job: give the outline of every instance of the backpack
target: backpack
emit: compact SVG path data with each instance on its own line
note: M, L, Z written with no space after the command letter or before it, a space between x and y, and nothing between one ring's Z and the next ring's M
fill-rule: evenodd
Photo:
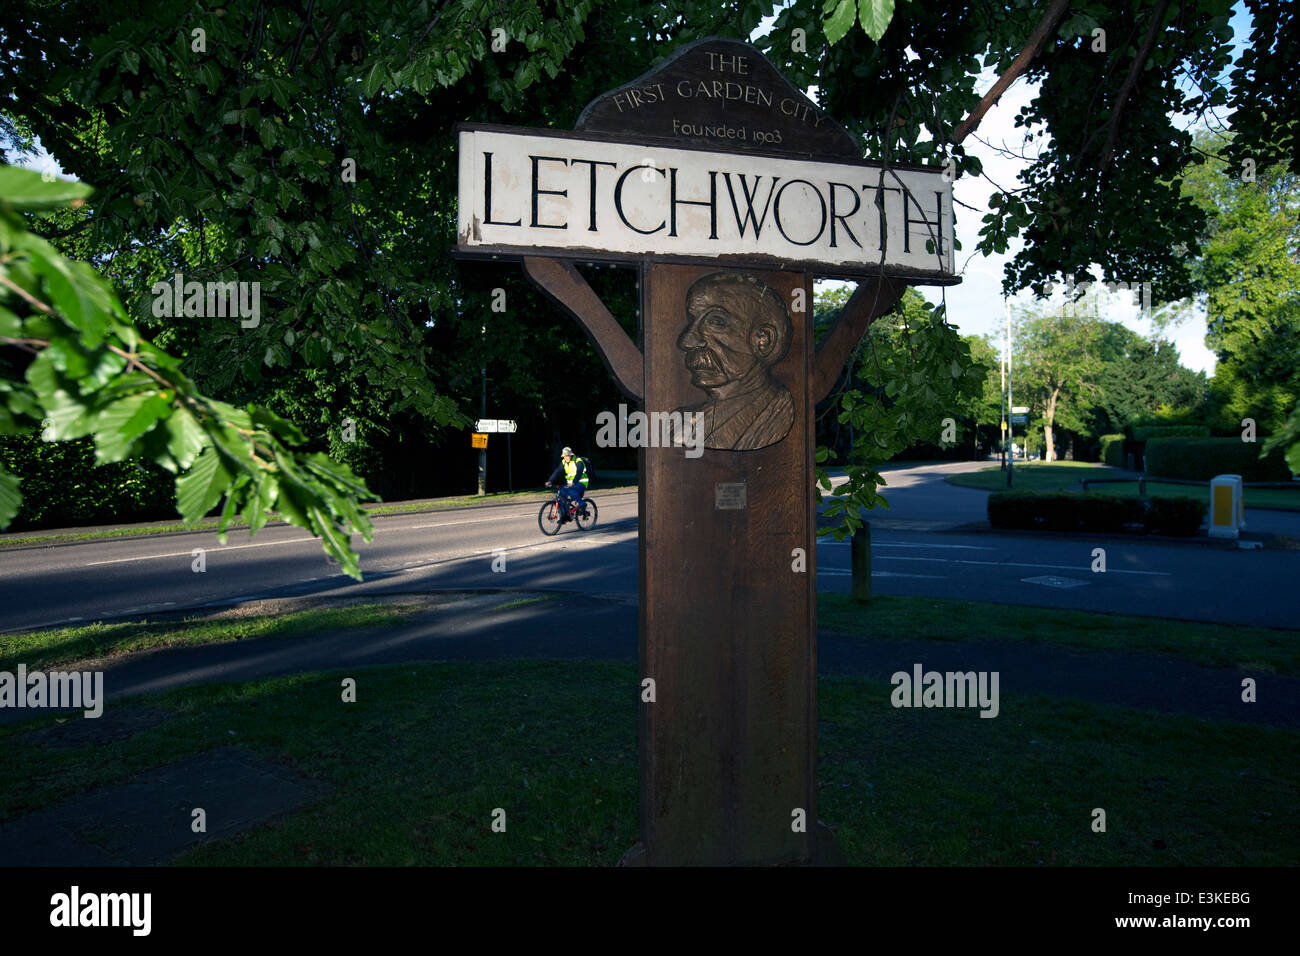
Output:
M585 475L588 479L593 480L595 479L595 473L588 458L580 457L576 459L584 465Z

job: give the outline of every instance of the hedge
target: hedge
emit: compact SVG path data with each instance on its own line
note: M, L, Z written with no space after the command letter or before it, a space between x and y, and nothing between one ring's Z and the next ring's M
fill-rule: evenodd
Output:
M1156 438L1188 437L1193 438L1207 438L1211 435L1208 426L1202 425L1135 425L1132 429L1134 441L1145 441Z
M1121 434L1107 434L1100 437L1100 460L1110 466L1123 468L1126 464L1124 449L1125 435Z
M1109 495L1066 492L1009 491L993 493L988 500L989 521L993 526L1004 528L1078 531L1089 530L1120 531L1126 523L1141 521L1141 503L1136 499Z
M1148 501L1144 524L1149 532L1169 535L1187 536L1196 534L1205 517L1208 507L1207 501L1183 496L1174 497L1151 497Z
M45 442L38 435L0 436L0 463L21 478L22 501L18 515L6 530L93 525L178 517L175 506L174 476L150 462L124 461L101 466L95 464L93 439L87 438L62 442Z
M1145 447L1145 469L1148 476L1188 480L1207 481L1220 474L1237 474L1246 482L1289 481L1292 477L1279 448L1265 459L1259 459L1261 444L1244 442L1235 437L1215 438L1169 438L1152 438Z
M1193 535L1199 529L1207 509L1206 502L1184 497L1153 497L1148 499L1070 492L1007 491L990 494L988 501L989 520L994 527L1012 529L1109 532L1125 531L1130 526L1137 526L1151 532L1172 535Z

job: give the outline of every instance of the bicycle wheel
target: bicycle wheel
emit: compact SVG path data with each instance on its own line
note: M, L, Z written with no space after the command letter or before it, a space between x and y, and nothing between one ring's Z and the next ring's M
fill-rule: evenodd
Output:
M586 517L581 512L577 515L576 520L579 529L584 530L588 530L594 526L597 520L598 509L594 501L588 499L584 499L584 504L586 511Z
M559 503L553 500L544 504L539 511L538 519L539 527L544 534L550 536L556 535L560 529L561 523L561 512Z

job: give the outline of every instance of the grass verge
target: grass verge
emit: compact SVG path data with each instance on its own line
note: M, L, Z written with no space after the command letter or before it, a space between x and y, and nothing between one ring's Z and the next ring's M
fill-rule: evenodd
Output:
M1018 490L1047 491L1081 491L1081 479L1098 479L1110 477L1116 473L1106 466L1094 463L1065 462L1018 464L1014 466L1013 487ZM1300 484L1294 489L1244 489L1245 505L1249 507L1294 511L1300 511ZM955 485L990 491L1007 491L1005 473L996 465L983 470L947 476L946 481ZM1171 497L1182 496L1208 500L1208 487L1162 484L1155 479L1146 484L1147 494ZM1089 491L1128 497L1138 497L1138 482L1134 481L1090 486Z
M319 630L372 627L398 623L430 605L377 603L298 611L279 615L234 617L222 616L189 617L179 620L99 623L37 631L0 634L0 670L13 670L20 661L33 671L72 661L108 658L145 650L174 646L222 643L268 637L293 636Z
M637 670L631 663L520 661L404 665L347 672L358 679L357 703L340 703L339 672L179 690L116 706L164 708L171 719L124 739L64 751L41 746L40 738L0 727L0 823L38 809L59 813L60 800L208 750L235 743L328 785L328 792L305 806L233 837L206 843L169 862L185 865L613 865L637 836ZM1074 701L1004 695L998 719L980 719L973 711L893 709L888 683L836 677L820 681L820 817L834 827L848 862L863 865L1110 865L1284 866L1298 863L1294 802L1300 756L1294 731L1166 716ZM1108 813L1105 834L1090 829L1095 806ZM496 807L506 811L507 832L494 833L490 825ZM90 829L113 827L110 820L63 821Z
M821 592L818 596L818 627L875 640L928 640L962 643L1000 642L1058 646L1081 650L1172 655L1204 666L1248 668L1288 676L1300 676L1300 634L1293 630L1194 622L1061 609L1019 608L963 600L913 597L875 596L867 606L855 603L849 595Z
M216 531L220 525L218 519L202 519L191 526L186 526L178 520L174 522L107 529L92 529L76 532L42 531L0 537L0 549L44 544L102 540L192 531ZM544 501L548 492L538 489L511 493L491 493L482 497L468 496L413 502L401 502L368 506L363 509L368 516L372 517L424 512L531 500ZM616 494L636 491L636 484L629 486L592 488L592 493ZM234 522L226 530L235 531L249 527L245 522ZM283 521L272 517L267 526L284 525Z

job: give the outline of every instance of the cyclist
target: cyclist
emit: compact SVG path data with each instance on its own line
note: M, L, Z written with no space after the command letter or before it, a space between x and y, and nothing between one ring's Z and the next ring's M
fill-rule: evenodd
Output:
M563 475L565 483L558 491L570 504L561 520L567 520L569 511L578 508L585 517L586 509L582 501L583 494L589 482L585 460L575 456L571 447L565 446L562 450L561 462L546 481L548 487Z

